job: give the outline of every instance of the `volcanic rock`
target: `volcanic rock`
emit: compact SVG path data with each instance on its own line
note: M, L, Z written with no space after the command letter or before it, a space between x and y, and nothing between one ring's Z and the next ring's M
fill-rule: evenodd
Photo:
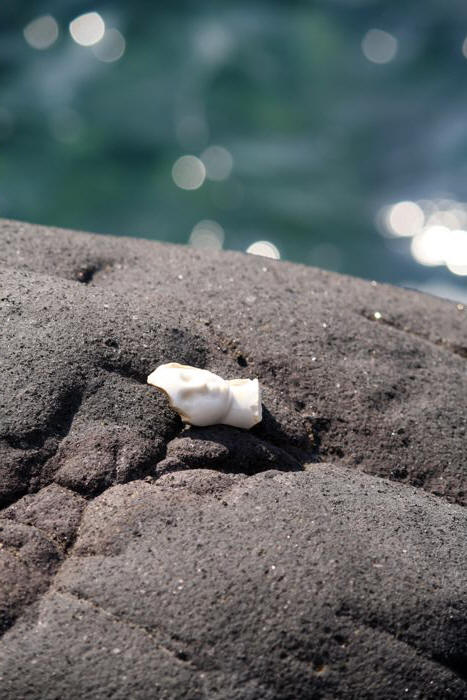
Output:
M282 262L230 252L202 251L139 240L90 235L5 221L0 226L1 397L0 402L0 686L4 698L259 698L464 698L467 692L467 567L465 491L467 476L467 326L464 306L417 293ZM146 377L157 365L173 361L208 369L223 377L258 377L263 391L263 421L249 432L225 426L185 428L162 394L146 384Z

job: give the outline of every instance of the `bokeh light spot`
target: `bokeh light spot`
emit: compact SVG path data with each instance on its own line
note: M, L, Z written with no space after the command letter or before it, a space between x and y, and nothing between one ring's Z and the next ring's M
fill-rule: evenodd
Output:
M233 40L229 31L221 25L216 23L209 23L199 28L195 35L195 46L200 56L208 63L214 64L219 63L225 60L231 52L233 47Z
M231 173L233 165L233 160L232 156L228 150L221 146L210 146L202 153L201 158L205 166L207 178L214 181L222 181L227 179Z
M176 185L181 188L187 190L194 190L199 188L205 180L206 174L206 170L202 161L198 158L192 155L184 155L175 162L172 169L172 177Z
M396 236L412 236L421 231L425 221L425 216L423 210L417 203L410 201L401 201L389 208L386 220L387 226L390 232Z
M105 31L105 23L101 16L96 12L90 12L79 16L70 22L69 29L71 36L76 43L83 46L91 46L97 43L103 38Z
M274 259L280 259L280 254L279 250L272 242L261 240L253 243L247 248L246 252L249 254L257 255Z
M195 248L220 250L223 246L225 235L223 228L216 221L208 220L204 220L195 225L191 233L189 239L189 244Z
M411 251L414 258L420 263L427 266L435 266L444 264L445 258L445 254L450 234L451 233L447 227L437 225L426 228L414 237L411 244Z
M467 233L465 229L467 222L467 203L444 197L436 199L421 199L416 202L404 201L391 205L382 207L376 218L377 224L382 224L382 233L398 237L412 237L410 249L413 257L418 263L427 266L436 266L445 265L454 275L467 276Z
M457 229L465 222L465 212L459 209L453 208L452 209L438 210L433 212L427 219L427 226L436 225L441 225L451 229Z
M59 28L57 23L53 16L49 15L44 15L35 19L25 26L23 33L26 42L33 48L40 50L45 50L55 43L59 34Z
M384 64L389 62L395 58L398 48L398 40L391 34L382 30L373 28L368 31L363 38L361 45L362 51L365 57L371 62L378 64Z
M467 276L467 231L463 230L455 230L451 232L445 256L445 263L448 269L454 274L461 276Z
M462 47L462 52L465 58L467 58L467 37L466 37L463 42Z
M115 28L106 29L104 36L98 43L93 46L93 52L100 61L108 63L114 62L120 59L124 54L126 46L125 40L122 34Z

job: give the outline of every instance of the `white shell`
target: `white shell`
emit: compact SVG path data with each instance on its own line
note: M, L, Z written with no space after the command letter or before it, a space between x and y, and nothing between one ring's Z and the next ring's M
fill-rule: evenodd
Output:
M147 382L165 392L173 409L178 412L184 422L197 426L205 426L217 424L223 424L248 429L262 420L262 411L260 389L258 379L240 379L226 380L206 370L176 363L169 363L160 366L148 376Z

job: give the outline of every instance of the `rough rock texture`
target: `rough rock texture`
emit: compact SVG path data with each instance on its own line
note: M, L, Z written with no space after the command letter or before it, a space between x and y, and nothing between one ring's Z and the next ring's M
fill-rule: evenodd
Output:
M464 698L467 692L467 527L465 485L467 478L467 325L464 307L415 293L298 266L240 254L197 251L144 241L87 235L4 221L0 228L0 629L0 687L5 698L297 698ZM225 377L258 376L263 388L264 421L249 432L223 426L185 429L162 395L144 383L148 372L168 360L203 366Z

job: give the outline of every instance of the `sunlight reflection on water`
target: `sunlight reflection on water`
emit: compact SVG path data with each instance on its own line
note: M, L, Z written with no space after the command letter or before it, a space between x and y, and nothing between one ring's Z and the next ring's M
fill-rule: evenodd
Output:
M467 276L467 229L459 228L467 223L467 203L446 199L437 200L403 201L382 208L377 216L378 223L384 227L383 234L399 237L407 237L411 239L410 250L413 257L418 263L427 266L439 266L444 265L454 274L460 276Z
M402 284L412 277L414 286L458 290L449 294L462 300L467 272L466 250L467 210L462 187L467 172L464 157L466 94L461 88L467 64L466 8L433 7L409 13L387 0L376 15L368 3L353 2L352 18L342 9L313 8L305 1L280 4L228 2L197 12L182 4L161 13L156 4L110 0L102 6L79 7L74 0L43 1L38 8L13 13L0 29L3 89L0 104L0 215L91 230L157 237L206 249L224 247L279 257L360 276Z
M272 243L268 241L256 241L249 246L246 251L249 254L257 255L274 259L278 259L281 257L279 249Z
M59 27L54 17L50 15L44 15L32 20L29 24L25 26L23 32L26 42L32 47L39 50L43 50L47 49L55 43L59 35Z
M90 12L79 16L70 22L69 29L71 36L75 42L83 46L91 46L97 43L103 38L105 31L105 24L101 16L96 12Z

